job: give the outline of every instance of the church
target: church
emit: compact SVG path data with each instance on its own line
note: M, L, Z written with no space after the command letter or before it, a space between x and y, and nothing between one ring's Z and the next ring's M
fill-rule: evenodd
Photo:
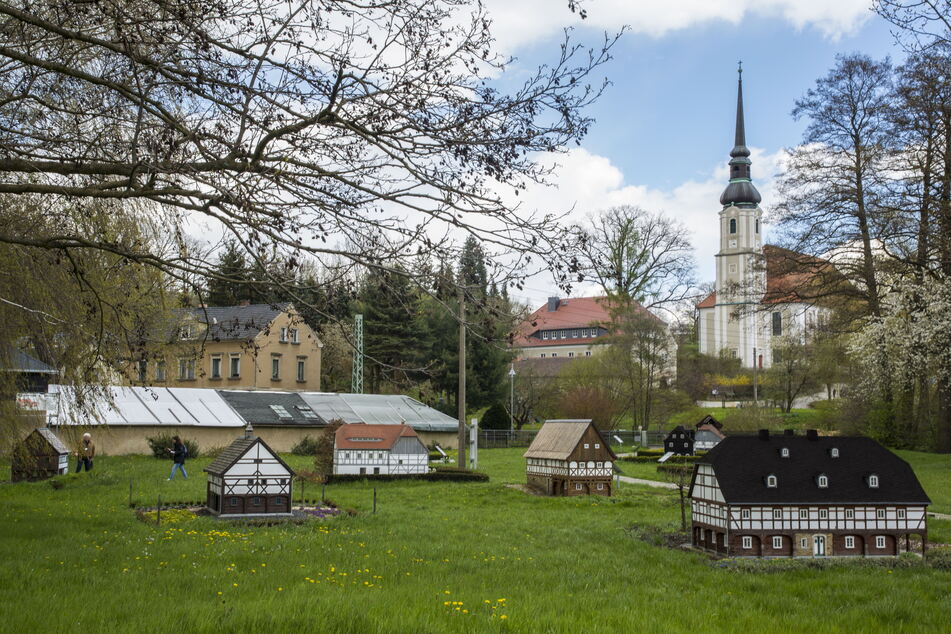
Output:
M697 305L699 349L701 353L716 356L721 354L740 359L743 367L769 368L774 361L772 348L774 337L791 336L801 337L828 317L828 309L819 306L808 297L810 283L832 268L831 262L771 245L763 245L761 196L752 182L750 152L746 145L743 108L742 73L739 69L735 137L735 144L731 152L729 183L720 198L721 208L719 215L720 246L716 258L716 278L713 292Z

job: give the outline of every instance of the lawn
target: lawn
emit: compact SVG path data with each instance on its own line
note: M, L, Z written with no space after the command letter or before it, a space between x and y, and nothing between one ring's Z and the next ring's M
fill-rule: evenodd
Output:
M137 501L199 499L204 495L203 460L189 461L191 480L166 482L168 463L145 457L100 458L93 473L60 477L61 489L44 483L0 484L0 555L5 563L0 572L1 631L155 631L488 632L739 631L940 631L951 621L951 573L923 567L841 565L822 570L804 567L783 572L748 572L724 567L701 555L651 545L630 535L631 525L670 529L679 512L673 492L623 484L616 498L540 498L504 487L502 483L523 481L522 449L481 450L479 465L493 477L491 483L379 483L379 512L372 514L372 484L356 483L328 487L327 496L358 515L299 526L247 527L204 519L153 525L140 522L127 507L130 477ZM903 454L906 458L927 463L926 488L948 489L947 461ZM935 532L951 542L950 524L935 522ZM306 466L307 460L292 458L295 466Z

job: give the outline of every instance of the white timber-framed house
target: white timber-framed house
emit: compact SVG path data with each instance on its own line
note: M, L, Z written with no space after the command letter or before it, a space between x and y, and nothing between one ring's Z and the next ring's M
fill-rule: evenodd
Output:
M526 473L528 485L549 495L562 496L585 495L611 495L616 455L590 419L576 420L547 420L538 432L524 455L526 459Z
M395 425L353 423L340 426L335 432L333 474L376 475L401 475L424 474L428 472L428 450L411 426L403 424Z

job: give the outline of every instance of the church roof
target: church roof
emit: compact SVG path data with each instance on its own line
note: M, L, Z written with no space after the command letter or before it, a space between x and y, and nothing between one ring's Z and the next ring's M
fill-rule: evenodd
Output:
M742 87L742 71L740 67L738 81L735 136L735 145L731 151L730 170L730 181L720 198L721 204L725 206L735 205L748 207L757 205L763 199L751 181L750 164L750 151L746 145Z

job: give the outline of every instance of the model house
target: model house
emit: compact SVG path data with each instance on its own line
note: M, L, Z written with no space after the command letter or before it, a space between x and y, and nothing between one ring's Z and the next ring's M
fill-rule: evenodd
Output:
M698 426L693 435L694 439L694 451L698 452L710 450L726 437L718 427L712 424L708 423Z
M694 430L690 430L681 425L679 425L670 432L664 439L664 447L665 453L671 453L675 455L693 455L694 451Z
M14 447L11 458L11 473L13 481L30 480L39 480L68 473L69 450L52 431L44 427L33 431Z
M930 502L909 464L871 439L862 437L821 437L812 429L803 436L790 431L776 436L763 429L758 436L727 436L696 463L690 487L693 546L715 553L735 557L895 556L904 551L924 552L927 542L927 507Z
M401 475L428 473L428 450L411 426L403 424L399 425L369 424L356 423L342 425L335 431L334 446L334 474Z
M549 495L586 495L590 494L610 496L614 471L613 466L616 456L595 426L588 420L547 420L538 432L525 454L528 485Z
M216 515L234 517L290 515L291 509L293 470L261 439L254 436L252 426L248 425L244 436L231 443L204 471L208 474L207 489L207 508Z

